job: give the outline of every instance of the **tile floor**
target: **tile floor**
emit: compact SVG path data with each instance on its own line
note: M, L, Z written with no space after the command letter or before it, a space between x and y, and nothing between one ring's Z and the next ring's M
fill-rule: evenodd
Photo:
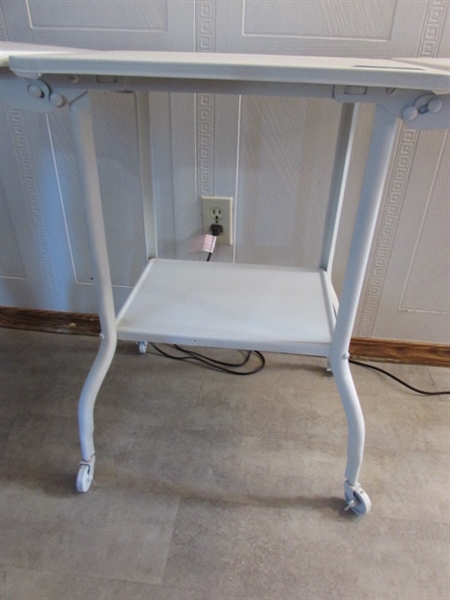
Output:
M84 496L73 491L79 455L77 432L77 398L98 346L94 338L0 330L1 391L1 600L298 600L347 599L449 600L449 570L449 482L450 396L420 397L364 369L353 368L367 423L367 443L361 481L373 500L372 510L364 519L344 511L342 487L346 445L346 424L334 383L320 359L267 354L267 369L249 378L234 377L149 354L140 357L134 344L121 344L96 406L97 467L94 487ZM450 388L450 369L389 365L391 370L414 384L431 389Z

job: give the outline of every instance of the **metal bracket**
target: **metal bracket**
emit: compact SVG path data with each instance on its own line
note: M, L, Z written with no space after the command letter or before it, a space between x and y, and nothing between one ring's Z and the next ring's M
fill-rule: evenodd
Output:
M402 112L402 117L404 121L410 129L422 130L441 129L448 129L450 126L450 95L437 95L431 92L422 95L417 98L414 103L404 108Z
M1 76L3 85L0 86L0 99L10 106L23 110L39 113L49 113L56 109L72 103L77 99L86 93L85 89L67 87L63 89L54 88L43 79L27 79L19 77L8 71L2 71Z
M450 125L450 95L438 95L429 91L418 92L414 90L408 90L392 88L373 88L362 86L334 86L334 99L339 102L346 103L374 103L381 106L393 115L403 120L410 129L424 130L433 129L447 129Z

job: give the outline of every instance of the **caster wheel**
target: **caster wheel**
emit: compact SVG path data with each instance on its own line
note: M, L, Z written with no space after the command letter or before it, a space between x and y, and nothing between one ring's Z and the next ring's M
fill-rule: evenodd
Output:
M145 354L147 349L147 342L138 342L138 347L140 355L141 354Z
M371 503L370 499L368 495L363 489L360 484L352 486L346 481L344 485L345 498L347 502L347 506L345 510L349 510L350 509L354 512L359 515L363 515L368 513L371 507Z
M90 464L81 462L79 468L76 483L76 488L78 492L83 493L88 491L93 480L94 466L93 462Z

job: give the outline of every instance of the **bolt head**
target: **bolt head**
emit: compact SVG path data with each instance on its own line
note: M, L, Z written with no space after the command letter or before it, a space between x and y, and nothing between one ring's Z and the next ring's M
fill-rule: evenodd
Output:
M36 84L29 84L27 88L30 95L34 98L39 99L43 97L44 93L42 89Z
M403 110L402 116L405 121L412 121L416 119L419 113L417 108L413 106L409 106Z
M438 113L442 108L443 104L441 99L437 98L434 98L429 101L428 106L428 111L432 113Z
M50 102L56 107L60 107L64 105L64 99L62 95L57 93L52 93L50 96Z

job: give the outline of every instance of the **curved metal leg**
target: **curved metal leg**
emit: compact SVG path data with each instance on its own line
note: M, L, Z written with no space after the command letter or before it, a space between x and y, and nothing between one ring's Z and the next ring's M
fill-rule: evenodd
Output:
M365 427L363 415L359 400L350 369L348 359L344 357L336 359L332 357L331 362L332 371L335 379L344 409L348 426L347 461L345 476L351 485L356 484L358 479L360 469L362 464L365 435Z
M94 405L98 392L113 359L117 343L114 305L106 239L97 168L89 97L87 93L75 100L71 105L71 113L72 128L78 166L88 233L94 279L97 294L102 334L100 348L84 385L79 402L79 431L82 455L76 482L77 490L84 493L88 490L93 479L95 460L95 452L93 440L94 422Z
M360 469L362 465L365 436L365 425L361 407L351 373L347 356L341 358L331 358L331 365L346 416L348 427L347 458L347 463L345 471L344 493L347 504L346 510L351 509L358 514L365 514L370 510L371 500L358 481Z
M376 107L371 141L354 229L333 338L330 358L331 366L341 398L348 424L347 467L346 465L344 489L348 507L359 514L363 514L370 509L370 500L358 482L358 478L363 456L365 432L364 420L358 396L355 388L348 361L350 340L364 279L364 275L369 258L371 244L376 225L377 216L382 197L384 183L389 167L389 160L396 133L396 118L380 106Z
M94 428L94 406L99 391L114 356L117 343L115 338L106 340L103 337L101 343L98 353L89 373L84 385L80 396L78 409L79 433L82 455L77 478L77 490L81 492L86 492L89 488L94 476L95 458L95 450L93 438Z

